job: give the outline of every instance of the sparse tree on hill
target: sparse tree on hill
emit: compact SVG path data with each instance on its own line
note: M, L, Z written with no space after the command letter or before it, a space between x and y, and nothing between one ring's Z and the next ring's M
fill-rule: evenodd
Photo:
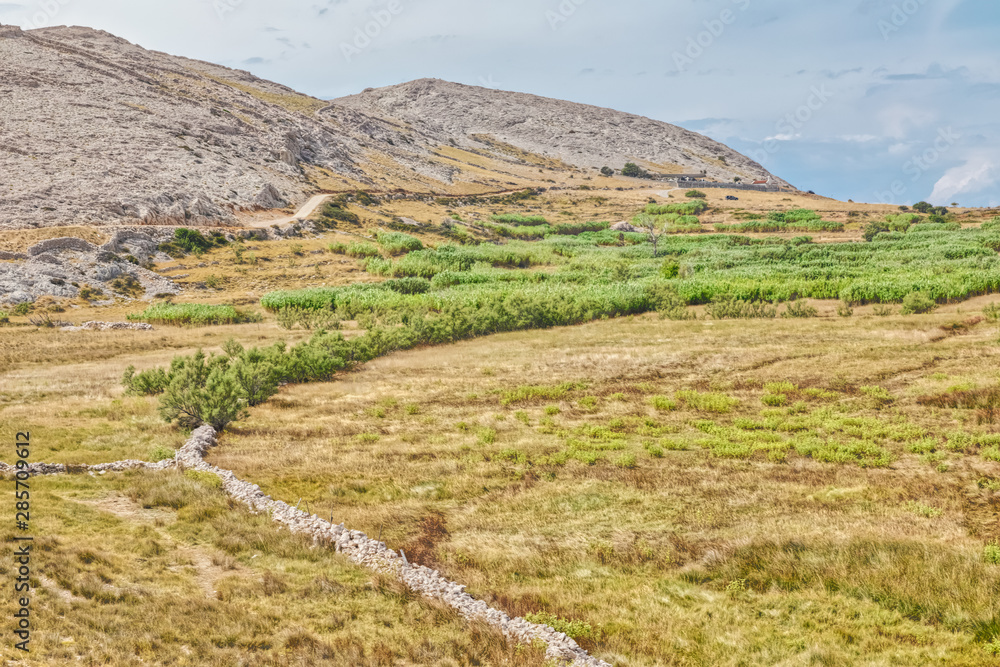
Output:
M606 166L601 168L601 174L606 177L610 177L614 175L615 171L611 168Z
M658 255L658 244L664 233L662 229L658 227L656 217L648 214L641 214L635 219L639 228L646 232L653 248L653 256L655 259Z

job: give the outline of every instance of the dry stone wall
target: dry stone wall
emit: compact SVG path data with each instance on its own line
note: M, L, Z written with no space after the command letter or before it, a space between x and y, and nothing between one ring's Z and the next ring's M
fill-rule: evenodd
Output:
M429 598L444 602L467 620L484 622L496 628L509 638L528 645L538 641L545 643L547 657L572 667L612 667L607 663L592 657L570 637L547 626L530 622L520 617L511 617L464 592L464 586L446 579L436 570L407 561L404 554L390 549L382 542L371 539L365 534L325 520L314 514L307 513L264 494L258 485L240 480L233 472L208 464L204 460L209 450L217 444L215 430L206 424L196 429L174 458L156 463L129 460L91 466L68 466L61 464L32 463L27 469L33 474L60 474L70 472L102 473L135 469L161 470L174 467L212 473L219 477L225 492L255 512L266 513L276 522L288 528L291 532L310 536L316 544L332 547L353 562L377 572L396 577L411 589ZM0 463L0 475L15 472L15 466Z

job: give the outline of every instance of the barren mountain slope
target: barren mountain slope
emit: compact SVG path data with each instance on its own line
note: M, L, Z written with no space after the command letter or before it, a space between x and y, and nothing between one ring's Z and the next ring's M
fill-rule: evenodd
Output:
M8 25L0 28L0 226L18 227L117 222L196 222L230 220L234 211L298 203L316 189L307 168L316 167L337 178L332 186L344 189L372 184L355 162L364 155L370 134L392 135L381 122L355 113L344 119L317 120L312 116L325 102L236 70L147 50L109 34L85 28L51 28L24 32ZM380 153L398 152L408 168L438 181L448 181L451 170L393 150L391 144L377 141Z
M0 25L0 229L82 224L204 224L232 222L237 212L299 204L316 191L391 190L443 194L473 194L522 188L605 164L618 167L631 158L664 171L701 171L721 179L767 175L762 167L716 142L667 124L604 109L536 97L427 80L369 92L328 103L238 70L148 50L104 32L81 27L58 27L27 31Z
M530 95L456 84L434 79L423 79L395 86L367 90L360 94L334 100L334 107L349 107L392 122L402 122L443 143L453 140L462 148L504 150L514 148L583 168L620 167L627 161L635 161L657 171L668 173L698 173L705 170L711 178L730 182L736 175L745 178L766 178L770 175L762 166L728 147L704 136L667 123L608 109ZM783 180L775 179L780 185L788 185Z

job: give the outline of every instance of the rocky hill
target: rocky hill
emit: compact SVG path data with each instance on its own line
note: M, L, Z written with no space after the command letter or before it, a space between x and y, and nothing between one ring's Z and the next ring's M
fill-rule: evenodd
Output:
M241 211L277 208L302 202L312 192L362 189L464 194L512 189L546 181L556 172L576 172L633 160L664 171L702 171L720 179L768 175L760 165L707 138L664 123L599 108L436 81L423 80L326 102L237 70L148 50L104 32L72 26L25 31L9 25L0 30L0 229L77 224L211 224L232 222Z
M457 84L434 79L423 79L391 87L367 90L360 94L335 100L333 108L348 107L393 124L405 124L434 141L477 151L487 150L543 156L563 165L595 169L607 166L620 169L628 160L660 173L707 173L710 178L730 182L736 175L745 178L767 178L771 175L759 164L726 146L704 136L670 124L635 115L598 107L525 94ZM781 185L788 185L784 180L774 178Z

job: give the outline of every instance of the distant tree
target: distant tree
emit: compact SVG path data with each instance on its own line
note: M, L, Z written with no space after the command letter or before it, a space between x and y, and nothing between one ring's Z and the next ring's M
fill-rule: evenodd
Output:
M930 212L936 215L943 216L948 215L949 211L946 207L935 207Z
M913 205L913 209L920 213L924 214L928 213L932 210L933 206L925 201L920 201Z
M622 175L627 177L644 178L648 178L648 173L636 164L631 162L625 164L622 170Z
M686 192L685 195L688 198L692 198L705 199L708 197L705 193L698 190L693 189Z
M733 178L733 182L735 183L739 183L742 182L742 178L738 176L737 176Z
M905 212L910 210L908 206L904 205L901 205L897 208L901 211L903 211Z
M663 230L658 227L656 217L648 214L640 214L636 219L638 227L647 233L650 242L653 248L653 256L655 259L658 255L658 244L664 233Z
M863 233L864 237L867 242L871 242L878 234L890 231L889 225L884 222L872 222L865 225Z
M952 202L951 205L953 207L958 207L959 205L959 203L957 202Z
M612 168L605 166L603 167L602 167L600 171L603 176L609 177L613 176L615 172Z

